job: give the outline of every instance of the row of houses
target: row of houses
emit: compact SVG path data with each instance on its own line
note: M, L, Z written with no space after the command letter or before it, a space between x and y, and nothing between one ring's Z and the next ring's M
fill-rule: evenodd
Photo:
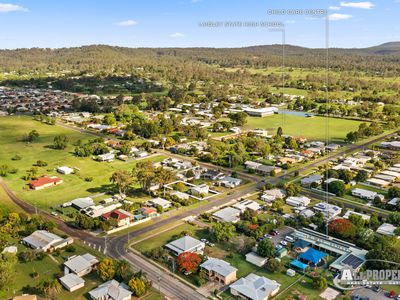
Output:
M274 280L251 273L245 277L238 279L237 274L238 269L234 267L229 263L221 259L217 258L209 257L206 261L201 264L200 268L205 271L208 280L216 282L223 285L229 285L229 288L232 295L245 299L256 300L265 300L276 295L280 288L280 284ZM183 253L188 252L203 254L205 243L190 236L184 236L165 245L165 246L173 255L177 256Z

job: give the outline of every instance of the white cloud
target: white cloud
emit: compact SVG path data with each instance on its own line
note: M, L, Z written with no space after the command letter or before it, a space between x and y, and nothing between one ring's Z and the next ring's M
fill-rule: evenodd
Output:
M367 1L363 2L340 2L340 5L343 7L357 8L364 9L371 9L376 5L371 2Z
M136 25L138 22L134 20L125 20L127 21L123 21L116 23L116 25L125 27L130 26Z
M19 11L28 11L27 9L21 6L13 4L7 3L0 3L0 13L14 12Z
M345 14L341 14L335 13L333 14L331 14L328 16L329 20L335 21L342 20L346 20L352 18L352 15Z
M329 6L329 9L332 10L339 10L342 8L339 6Z
M184 34L178 32L168 35L173 38L177 38L184 37Z

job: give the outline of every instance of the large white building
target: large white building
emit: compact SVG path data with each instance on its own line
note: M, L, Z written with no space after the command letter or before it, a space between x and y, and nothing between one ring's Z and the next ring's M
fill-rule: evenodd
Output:
M309 205L311 201L308 197L303 196L299 196L295 197L296 196L291 196L286 199L286 204L296 207L303 206L305 207Z
M245 277L241 278L232 284L231 283L230 288L231 294L240 298L254 300L266 300L276 295L278 292L281 285L277 281L269 279L268 278L259 276L253 273L251 273Z

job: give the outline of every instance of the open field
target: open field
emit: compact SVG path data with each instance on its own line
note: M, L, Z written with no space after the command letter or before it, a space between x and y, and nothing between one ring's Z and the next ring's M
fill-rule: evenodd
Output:
M0 211L8 212L9 211L18 212L22 211L20 207L18 206L13 202L12 201L1 187L0 188Z
M74 146L72 144L78 140L86 141L92 137L78 132L56 126L46 125L34 120L29 117L17 116L0 118L0 160L2 164L6 164L12 168L18 168L17 174L10 174L4 179L10 187L22 199L43 209L48 209L52 206L80 197L99 194L112 190L113 186L109 182L109 178L114 171L120 169L131 170L137 162L133 161L124 162L117 160L110 163L103 163L97 162L90 158L80 158L73 155ZM55 175L59 176L65 182L61 185L37 191L27 189L27 182L22 178L37 160L43 160L49 164L45 167L39 167L38 176L45 174L50 176ZM64 150L55 150L49 147L53 142L54 137L59 134L63 134L67 135L70 141L70 145ZM27 133L35 128L39 133L39 140L32 143L26 143L21 141L22 135ZM77 174L65 175L56 174L55 167L64 165L75 168L80 170ZM154 161L160 161L165 157L161 156L155 156L147 159ZM11 160L17 154L23 158L20 160ZM87 177L92 177L93 181L89 182L84 180Z
M327 119L323 117L317 117L307 118L298 116L276 114L262 118L256 117L248 117L245 129L252 129L259 128L267 130L271 134L275 134L278 127L283 127L283 133L294 136L303 136L310 140L319 140L326 141L326 128L328 128L329 140L333 142L343 142L345 137L348 132L356 130L362 122L332 118Z

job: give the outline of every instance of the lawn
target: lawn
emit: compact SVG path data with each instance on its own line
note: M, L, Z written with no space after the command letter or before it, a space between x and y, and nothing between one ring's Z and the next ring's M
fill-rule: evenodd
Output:
M103 257L101 254L86 246L76 241L74 245L76 249L75 253L70 253L63 251L58 255L53 253L51 258L48 254L42 261L36 261L25 263L18 263L16 270L17 271L15 283L10 286L8 290L0 291L0 298L4 299L15 295L19 295L29 290L29 287L34 287L42 280L53 279L61 277L63 274L62 264L67 256L84 254L89 252L100 259ZM57 299L61 300L78 299L87 299L86 294L101 283L101 282L96 273L93 273L84 277L85 281L85 286L83 288L71 293L63 288L60 294L57 295ZM20 244L16 244L19 252L26 250L26 247ZM35 271L39 273L39 278L32 278L30 274Z
M333 118L315 117L309 118L297 116L280 114L278 115L273 115L262 118L258 117L248 117L245 129L254 129L259 128L267 130L271 134L275 134L278 127L283 127L283 133L294 136L303 136L310 140L319 140L326 141L326 133L328 132L330 142L343 142L348 132L356 130L361 122L357 121Z
M13 211L14 212L18 212L22 211L22 209L12 201L1 187L0 188L0 211L5 212L9 212Z
M86 141L94 137L71 130L56 126L46 125L25 116L0 117L0 161L19 171L15 174L10 174L4 179L13 191L21 198L28 202L44 209L50 210L51 206L57 205L75 198L88 196L106 192L113 188L109 180L112 173L116 170L120 169L131 170L137 162L133 161L123 162L117 160L111 163L103 163L97 162L89 158L80 158L73 155L73 143L79 140ZM48 163L48 166L39 168L38 175L57 175L65 182L61 185L37 191L27 189L27 182L22 179L26 172L38 160L43 160ZM70 141L70 145L64 150L55 150L49 147L52 143L55 136L61 134L67 135ZM21 141L22 135L27 133L35 128L39 133L39 140L30 144ZM55 168L63 165L79 169L80 170L77 174L65 175L60 175L55 172ZM155 161L160 161L166 157L160 156L155 156L148 159ZM20 160L11 160L17 154L23 158ZM93 181L89 182L85 181L85 177L93 177Z

